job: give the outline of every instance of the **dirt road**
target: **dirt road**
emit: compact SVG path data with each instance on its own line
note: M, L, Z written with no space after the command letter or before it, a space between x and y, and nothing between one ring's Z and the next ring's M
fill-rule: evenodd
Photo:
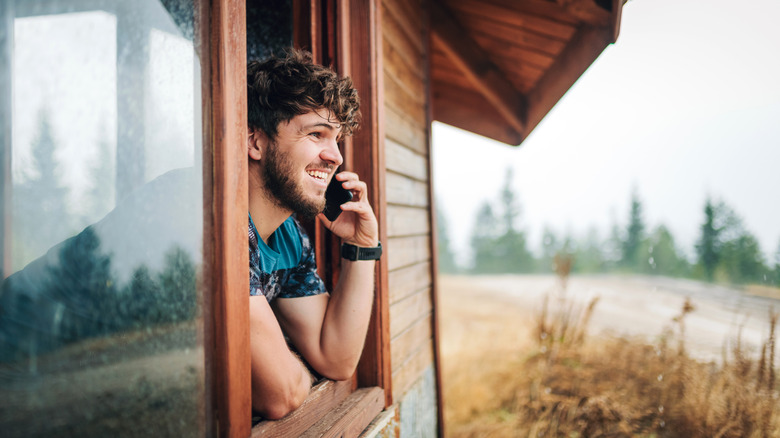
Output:
M505 275L501 276L450 276L441 278L440 294L446 294L448 285L471 289L474 294L484 295L484 299L497 298L517 306L518 316L531 318L537 314L546 294L550 294L551 303L561 302L560 297L587 304L593 297L600 297L590 324L590 335L603 335L640 336L651 342L657 340L665 328L672 326L672 319L680 313L686 298L690 299L696 309L685 318L685 341L690 354L702 360L718 360L723 357L724 345L733 345L741 329L742 346L755 353L769 332L769 309L780 311L780 300L749 295L739 290L688 280L638 276L575 276L570 278L564 292L556 276L532 275Z

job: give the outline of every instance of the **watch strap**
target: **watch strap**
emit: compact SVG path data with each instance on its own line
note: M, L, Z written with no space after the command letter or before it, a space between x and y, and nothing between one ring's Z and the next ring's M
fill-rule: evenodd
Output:
M341 257L350 261L367 260L378 260L382 254L382 247L380 241L376 247L358 247L358 246L346 243L342 244L341 249Z

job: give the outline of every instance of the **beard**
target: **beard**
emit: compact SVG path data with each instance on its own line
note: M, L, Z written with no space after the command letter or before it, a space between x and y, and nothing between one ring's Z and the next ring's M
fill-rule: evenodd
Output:
M269 144L262 173L265 186L277 206L293 212L298 218L306 220L312 219L322 212L325 206L325 200L324 195L318 199L307 197L300 182L294 179L297 174L295 167L286 155L282 153L277 143L274 141Z

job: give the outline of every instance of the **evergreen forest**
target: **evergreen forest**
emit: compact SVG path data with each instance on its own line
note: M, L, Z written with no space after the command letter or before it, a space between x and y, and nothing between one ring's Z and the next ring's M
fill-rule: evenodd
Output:
M471 262L467 267L457 263L450 240L448 222L442 210L437 210L438 258L439 271L443 273L493 274L512 273L552 273L556 271L556 261L569 260L572 274L616 273L654 275L694 279L733 285L754 284L780 287L780 241L770 260L766 259L757 239L745 225L738 213L723 201L709 196L701 208L701 220L695 246L689 249L680 247L670 229L662 224L650 228L643 217L644 205L636 190L632 191L627 223L613 225L608 236L602 237L594 226L583 236L577 237L558 234L548 226L543 228L540 248L531 248L526 238L528 231L521 226L522 211L518 196L511 187L512 171L508 169L497 199L485 200L478 208L470 236Z

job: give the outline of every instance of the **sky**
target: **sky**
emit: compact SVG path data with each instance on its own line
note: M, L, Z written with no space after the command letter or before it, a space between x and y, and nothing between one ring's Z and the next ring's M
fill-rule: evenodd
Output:
M466 264L470 255L468 243L477 209L485 200L496 201L508 166L514 171L512 184L522 207L519 226L528 233L530 249L539 250L545 225L560 235L583 237L592 226L606 239L613 224L626 226L631 194L635 190L643 204L645 225L650 229L662 224L671 230L681 250L692 258L707 196L723 201L737 212L747 229L756 236L769 262L780 246L780 30L780 1L758 0L746 3L721 0L631 0L624 6L618 42L609 46L550 112L518 149L435 121L433 128L434 188L439 206L448 221L450 238L460 261Z

